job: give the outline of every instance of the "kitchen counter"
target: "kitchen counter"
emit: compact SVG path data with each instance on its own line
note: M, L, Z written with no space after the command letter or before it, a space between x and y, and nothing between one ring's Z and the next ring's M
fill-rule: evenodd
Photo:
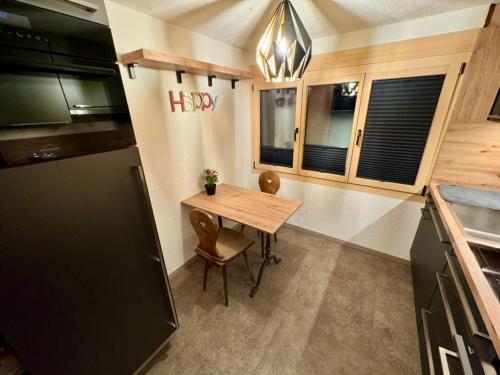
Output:
M475 256L468 243L473 242L477 244L495 247L499 247L499 243L479 239L468 235L463 231L460 223L450 206L442 197L436 184L430 184L430 193L441 218L446 231L454 249L463 272L466 278L489 334L491 338L497 353L500 355L500 305L494 292L483 273L479 264Z

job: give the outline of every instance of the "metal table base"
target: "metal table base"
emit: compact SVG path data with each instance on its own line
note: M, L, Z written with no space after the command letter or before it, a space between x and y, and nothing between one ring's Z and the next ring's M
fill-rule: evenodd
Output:
M280 263L281 262L281 258L271 253L271 245L270 247L271 239L271 234L267 233L265 233L266 237L266 243L264 259L260 269L256 283L253 289L250 294L250 297L254 297L256 294L259 288L261 282L265 267L271 264L271 260L272 261L276 264Z

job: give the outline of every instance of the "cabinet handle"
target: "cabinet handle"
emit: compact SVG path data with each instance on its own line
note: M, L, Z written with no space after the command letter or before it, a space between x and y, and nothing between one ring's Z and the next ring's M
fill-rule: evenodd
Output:
M73 107L76 108L88 108L92 107L91 105L83 104L74 104Z
M294 129L294 135L293 133L294 138L294 142L296 141L297 135L299 131L299 129L297 128Z
M360 128L357 132L356 141L356 146L359 146L361 137L362 135L362 131Z
M473 375L472 369L464 342L462 336L457 333L448 299L446 291L441 279L448 276L437 273L437 277L438 285L441 295L444 307L447 320L450 328L451 334L451 338L454 338L457 345L458 356L461 362L463 370L465 375ZM450 374L449 369L446 373L444 365L447 364L446 355L444 355L444 364L443 361L443 356L441 356L441 360L443 367L443 371L445 375ZM474 349L469 346L469 350L471 350L471 354L474 353ZM440 352L441 355L441 349Z
M155 241L157 251L161 250L161 246L156 228L155 223L152 207L150 200L149 192L146 183L144 171L142 166L134 166L139 179L140 183L141 192L143 196L144 202L147 208L149 219L151 225L154 233Z
M481 269L484 274L491 275L491 276L500 277L500 272L494 270L488 267L482 267Z
M471 330L474 335L491 341L491 337L487 333L481 332L476 321L472 312L472 310L465 294L465 292L458 276L458 273L452 261L450 252L446 251L445 253L445 257L449 267L452 280L455 287L457 291L460 301L465 313L467 321Z
M453 338L457 333L456 328L451 310L447 293L444 284L443 286L442 278L446 278L448 276L438 273L436 273L437 280L439 289L441 296L442 301L444 306L446 318L448 323L451 334L451 338Z
M457 345L457 348L458 356L462 365L462 368L464 372L464 375L474 375L472 368L467 351L462 335L456 334L455 337L455 341ZM471 350L471 354L474 353L474 349L469 346L468 345L468 349Z
M434 223L435 228L438 235L439 240L443 243L449 244L451 243L447 235L444 234L442 230L437 217L433 208L431 207L430 206L429 211L429 212L431 216Z
M458 353L452 351L444 348L442 347L438 347L439 351L441 366L443 371L443 375L451 375L447 358L447 354L454 357L459 358L459 357Z
M432 355L432 350L430 340L429 326L427 316L431 314L431 312L427 310L422 308L421 310L423 327L425 344L427 355L428 362L429 366L429 375L435 375L434 365Z
M159 261L162 269L162 273L167 291L169 301L172 308L176 327L180 326L179 325L177 315L174 304L169 281L167 276L167 272L166 268L162 254L161 246L157 230L153 212L148 189L147 186L144 171L142 166L139 165L134 167L140 182L140 189L148 212L149 220L154 237L157 252L157 256L150 257L155 261Z
M443 347L439 347L440 360L443 372L443 375L451 375L447 358L447 355L449 355L459 359L461 363L463 371L465 375L473 375L472 367L468 357L463 339L461 335L455 335L455 341L457 344L458 353L444 348Z
M69 4L87 11L90 12L94 13L98 11L100 9L97 5L84 0L62 0L65 2Z

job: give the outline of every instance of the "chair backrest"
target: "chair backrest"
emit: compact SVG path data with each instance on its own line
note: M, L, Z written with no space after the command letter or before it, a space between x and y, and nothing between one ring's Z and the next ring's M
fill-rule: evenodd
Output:
M276 194L280 187L280 178L278 174L274 172L270 171L265 171L260 174L259 179L259 181L260 191L272 194Z
M199 241L198 248L207 253L208 255L216 257L221 257L216 247L217 237L218 239L219 230L217 226L213 221L211 216L205 212L201 210L197 209L193 209L190 213L190 220L193 227L198 237Z

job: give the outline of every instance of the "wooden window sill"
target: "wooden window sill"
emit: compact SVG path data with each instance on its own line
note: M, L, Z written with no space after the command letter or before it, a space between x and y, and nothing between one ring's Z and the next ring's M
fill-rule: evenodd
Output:
M367 186L341 182L330 180L288 173L276 172L281 177L285 179L307 183L311 183L342 189L346 189L378 195L421 203L425 203L425 197L419 194L408 193L397 191ZM252 174L260 174L267 169L253 168L252 170Z

